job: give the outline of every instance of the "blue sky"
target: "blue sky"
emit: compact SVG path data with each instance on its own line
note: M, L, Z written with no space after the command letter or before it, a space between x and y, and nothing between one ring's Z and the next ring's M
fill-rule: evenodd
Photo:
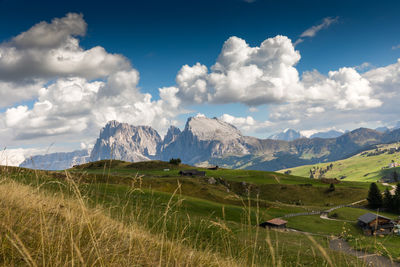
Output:
M22 32L38 22L64 16L68 12L82 13L88 25L88 34L82 39L81 46L89 48L99 44L110 52L123 54L131 60L133 65L140 71L141 77L140 85L143 89L155 93L158 87L173 85L176 74L182 65L187 64L191 65L200 62L209 66L213 64L221 49L223 42L231 36L241 37L254 46L259 45L265 39L279 34L285 35L294 40L306 29L321 22L324 17L339 17L339 22L328 29L319 32L317 36L296 47L301 51L302 58L297 66L300 73L306 70L317 69L323 73L345 66L356 66L368 61L377 66L383 66L394 62L400 55L400 50L392 50L392 46L400 44L400 32L399 21L400 1L394 1L302 1L270 1L260 0L250 3L241 0L193 1L65 1L61 4L56 4L52 1L1 0L0 5L0 40L5 40Z
M44 146L49 141L72 148L83 141L90 144L105 118L92 123L93 117L80 120L72 115L63 115L63 109L54 109L58 105L51 91L64 92L65 79L82 78L88 83L95 81L104 81L103 96L111 97L105 90L122 93L117 97L128 97L120 87L112 87L108 81L112 75L121 71L130 72L131 85L137 90L125 104L139 106L145 103L154 107L154 116L146 120L128 118L128 113L118 112L118 106L110 104L106 112L115 111L114 118L131 123L148 124L163 132L170 123L183 127L187 117L197 113L203 113L208 116L222 118L236 125L246 134L264 137L288 127L301 130L352 129L363 126L372 127L395 124L397 110L388 108L398 95L396 66L400 53L400 25L399 19L400 1L246 1L242 0L190 1L65 1L61 4L48 1L0 0L0 49L15 45L21 54L36 48L23 48L13 38L28 30L39 22L45 22L50 25L53 19L65 17L67 13L83 14L83 18L76 19L88 26L79 35L68 31L65 36L78 39L78 50L87 51L97 46L104 48L107 54L124 56L105 74L85 74L51 71L32 74L37 76L23 77L23 71L0 62L0 72L9 73L2 78L11 94L2 89L4 94L0 112L4 135L13 136L5 139L3 146L20 147ZM225 42L230 39L235 47L243 40L250 47L259 47L262 42L278 35L289 37L279 44L286 49L280 51L293 58L282 73L272 74L258 63L266 59L275 68L280 65L279 60L260 55L243 64L255 65L264 72L253 85L227 86L225 80L214 81L212 76L222 70L214 71L210 68L218 62ZM195 100L194 90L201 90L197 85L185 93L183 84L188 82L185 78L180 85L176 80L178 73L184 65L193 66L197 63L206 68L208 74L197 79L206 82L207 91ZM160 98L159 88L176 87L176 98L179 104L168 116L158 118L171 103ZM258 97L257 94L274 74L281 81L291 76L284 86L273 86ZM311 36L302 37L303 42L293 45L305 31L323 24L326 19L334 20L331 24L323 26ZM51 103L53 108L44 117L34 110L35 103ZM47 95L40 94L39 89L25 88L28 79L39 79L34 86L47 88ZM237 91L240 86L248 88L243 93L255 94L254 98L243 99ZM26 125L34 125L22 134L14 122L22 123L26 119ZM315 70L309 82L304 78L303 73ZM16 74L19 80L8 80L7 75L15 75L12 71L21 73ZM152 96L152 103L144 101L146 92ZM378 79L383 72L387 75L384 82ZM132 78L134 70L139 74L140 79ZM235 74L239 81L249 77ZM76 110L76 114L84 114L84 110ZM303 112L308 113L301 117L295 115ZM140 110L134 110L133 114L142 114ZM81 127L66 127L70 123ZM185 75L196 70L189 68ZM222 71L228 76L226 65ZM100 114L91 114L98 120ZM296 96L300 92L308 97ZM165 95L173 95L172 89ZM240 40L231 40L234 35ZM48 55L41 52L36 56ZM73 141L65 143L66 138Z

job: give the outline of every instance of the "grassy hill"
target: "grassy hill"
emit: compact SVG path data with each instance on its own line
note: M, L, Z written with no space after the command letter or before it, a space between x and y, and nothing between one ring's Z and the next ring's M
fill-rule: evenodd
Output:
M400 147L400 143L389 144L377 145L376 148L358 153L358 154L346 159L336 161L296 167L279 171L279 172L283 173L290 170L292 175L306 177L310 177L310 170L320 169L325 170L332 163L332 168L324 173L324 177L331 178L341 178L345 181L352 181L375 182L383 177L390 177L395 170L400 174L399 168L387 168L392 161L400 163L400 152L394 149Z
M0 239L0 265L47 265L51 266L72 265L129 266L137 265L218 266L362 266L361 261L352 256L329 250L330 231L336 235L342 227L342 222L327 222L313 216L299 216L288 219L290 228L309 231L320 235L305 235L297 232L268 230L257 227L260 222L287 214L317 210L324 210L331 206L366 198L368 183L346 182L337 184L334 192L327 191L329 185L317 180L269 172L238 170L206 170L206 177L182 177L178 175L180 169L194 168L186 165L178 166L163 162L130 163L118 161L101 161L75 167L64 172L36 171L22 168L0 167L0 236L5 237ZM352 231L361 238L353 222Z

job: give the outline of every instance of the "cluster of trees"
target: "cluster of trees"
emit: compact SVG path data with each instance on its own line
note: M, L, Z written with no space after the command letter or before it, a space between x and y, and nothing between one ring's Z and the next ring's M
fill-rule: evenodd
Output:
M169 163L175 165L179 165L181 163L181 159L179 158L171 158L169 161Z
M320 178L324 177L324 174L333 168L333 164L332 163L328 165L327 164L326 168L314 167L314 165L312 169L310 169L310 178L314 179L315 178Z
M397 152L400 152L400 147L395 148L383 149L376 148L375 151L371 152L364 152L360 155L364 156L368 156L367 157L371 156L375 156L386 153L391 154L393 154Z
M374 209L383 208L388 211L390 211L396 213L400 213L400 183L398 183L394 195L391 194L388 188L386 188L383 197L378 187L375 183L371 183L367 199L368 201L368 205L369 207Z

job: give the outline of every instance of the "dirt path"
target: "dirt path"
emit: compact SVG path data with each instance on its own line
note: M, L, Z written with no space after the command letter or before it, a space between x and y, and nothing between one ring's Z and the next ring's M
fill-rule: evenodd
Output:
M329 218L327 213L321 213L320 218L322 219L335 221L348 222L353 222L355 221L347 220L343 220L339 219Z
M366 262L367 266L382 267L400 267L400 263L394 262L392 262L389 258L375 254L371 254L364 252L355 250L352 248L350 246L345 240L341 239L334 239L330 241L330 249L341 252L346 254L355 256L360 259L362 259Z
M387 186L393 187L392 188L390 191L391 194L394 195L395 195L396 187L395 185L391 185L387 183L382 183L382 185Z

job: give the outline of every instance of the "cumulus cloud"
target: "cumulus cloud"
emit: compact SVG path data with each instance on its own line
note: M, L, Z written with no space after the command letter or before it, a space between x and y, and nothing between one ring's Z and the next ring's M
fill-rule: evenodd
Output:
M109 54L103 48L99 46L86 50L80 47L78 37L85 35L87 26L82 15L71 13L62 18L53 19L50 23L41 22L7 42L0 43L0 97L0 106L7 107L6 111L0 114L0 123L4 128L0 135L12 135L15 140L44 140L48 137L62 139L66 138L81 142L83 138L89 136L93 138L98 134L98 130L109 120L117 120L138 125L152 125L162 132L171 124L176 124L175 118L181 111L180 104L181 100L175 95L179 92L178 87L167 87L159 89L160 100L153 100L151 95L140 91L137 86L139 81L139 72L131 67L130 62L121 55ZM31 100L32 106L25 105L9 106L25 100Z
M372 88L369 81L361 76L354 68L342 68L337 71L330 71L327 76L325 76L316 71L308 72L304 73L302 81L306 89L305 99L311 102L320 102L326 105L333 104L335 108L344 110L353 109L358 109L379 107L382 103L380 100L374 98Z
M0 80L0 108L9 106L15 103L26 101L37 97L38 92L45 82L42 80L36 80L17 82L9 82Z
M266 131L270 128L269 127L273 125L270 121L259 121L255 120L252 116L242 117L236 117L229 114L224 114L218 118L223 121L224 121L233 125L240 129L243 133L247 134L248 133L252 133L262 131Z
M212 66L210 72L205 65L198 63L191 67L187 65L183 66L179 72L176 79L179 90L177 96L187 103L202 103L206 102L219 103L225 103L240 102L252 106L268 103L293 100L300 97L302 93L302 88L299 82L297 69L293 66L299 61L300 56L299 52L295 50L290 40L284 36L275 36L277 37L267 39L258 47L250 47L243 39L236 37L229 38L224 44L221 52L216 63Z
M41 22L35 25L27 31L22 33L8 41L0 44L0 88L10 96L0 102L1 106L11 105L21 100L32 99L36 96L35 92L38 86L43 86L46 80L62 77L70 77L79 76L90 80L106 78L109 75L118 71L131 69L130 63L124 56L120 55L107 53L103 47L97 46L87 50L84 49L80 46L78 37L85 35L87 26L81 14L69 13L63 18L52 19L51 23Z
M291 40L284 36L277 36L266 40L258 47L250 47L243 39L236 37L229 38L224 44L221 52L215 64L208 70L207 66L197 63L192 66L184 65L178 73L176 80L179 90L176 96L187 104L217 103L242 103L251 107L266 104L305 103L308 115L324 112L326 106L341 110L362 109L379 107L382 102L374 96L374 90L369 81L357 72L355 68L341 68L324 75L315 70L303 73L301 80L295 66L300 59L300 53L295 50Z
M79 77L66 78L60 79L47 87L43 87L39 92L39 97L31 109L23 105L7 109L4 118L6 127L12 128L17 139L27 139L48 136L85 133L95 135L100 127L110 120L118 120L138 125L152 125L161 130L169 125L178 112L179 102L175 96L177 89L173 87L160 89L160 100L152 102L150 94L142 94L135 86L137 82L137 73L133 70L129 72L115 73L105 82L95 81L91 82Z

